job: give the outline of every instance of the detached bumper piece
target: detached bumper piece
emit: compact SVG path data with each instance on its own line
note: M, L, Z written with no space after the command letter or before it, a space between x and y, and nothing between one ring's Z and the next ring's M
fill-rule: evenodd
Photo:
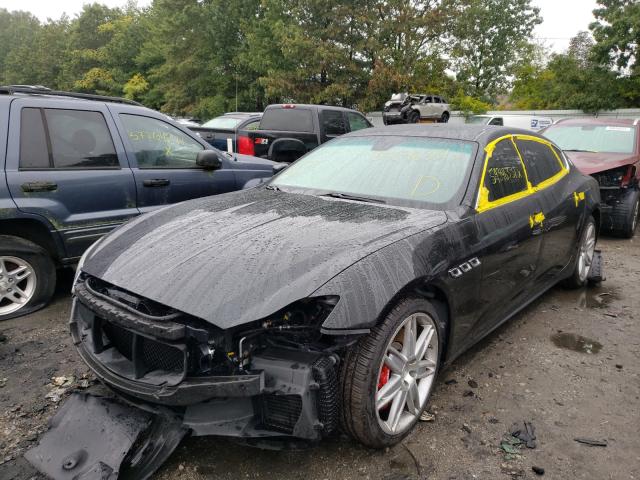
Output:
M603 271L603 265L602 254L601 250L595 250L594 256L588 278L589 283L594 284L598 284L606 280Z
M126 480L143 480L149 477L171 454L188 431L174 418L151 414L125 404L113 398L76 393L71 396L51 420L49 430L41 439L38 445L25 454L25 458L39 471L56 480L114 480L118 478Z

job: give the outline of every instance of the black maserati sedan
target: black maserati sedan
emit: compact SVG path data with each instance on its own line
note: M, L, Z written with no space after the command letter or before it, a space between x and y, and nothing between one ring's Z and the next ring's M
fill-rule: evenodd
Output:
M78 267L70 329L81 358L115 394L146 413L170 412L191 435L218 435L251 438L279 437L318 440L340 427L363 445L380 448L397 443L410 432L425 409L440 369L558 282L577 288L586 285L599 258L596 248L600 216L597 181L580 173L553 143L528 131L488 126L404 125L356 132L334 139L304 156L263 185L248 190L190 201L154 211L126 224L98 242L87 252Z

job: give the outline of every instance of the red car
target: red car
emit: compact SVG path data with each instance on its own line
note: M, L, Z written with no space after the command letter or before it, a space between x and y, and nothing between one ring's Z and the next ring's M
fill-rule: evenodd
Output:
M629 238L633 237L637 226L640 203L640 120L622 119L581 118L562 120L548 128L542 133L563 149L574 165L583 173L593 176L599 182L602 201L602 228L616 234Z

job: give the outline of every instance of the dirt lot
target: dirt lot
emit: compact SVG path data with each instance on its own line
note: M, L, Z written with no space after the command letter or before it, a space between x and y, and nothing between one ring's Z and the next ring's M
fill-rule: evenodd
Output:
M249 449L226 439L192 438L183 443L154 478L161 479L358 479L454 479L537 478L531 466L544 468L546 479L640 479L640 312L640 241L607 239L601 242L608 279L601 288L575 292L554 289L473 349L442 374L429 408L436 419L422 423L403 443L387 451L370 451L340 437L325 441L319 447L294 451L272 451ZM58 406L56 395L91 383L88 372L76 356L67 333L70 277L65 275L54 303L42 312L0 324L0 479L38 478L20 455L35 441ZM508 454L499 446L513 422L531 421L537 434L537 448L516 447L516 453ZM607 447L588 446L575 441L576 436L606 441Z

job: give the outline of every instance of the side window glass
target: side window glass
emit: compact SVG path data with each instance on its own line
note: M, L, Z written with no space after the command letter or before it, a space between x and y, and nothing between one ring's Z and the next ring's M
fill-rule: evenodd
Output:
M119 163L112 138L103 115L99 112L91 111L52 109L45 109L44 111L51 144L51 150L54 168L66 169L71 168L119 168Z
M46 169L51 167L50 163L44 126L41 110L37 108L24 108L21 112L20 143L19 166L26 169Z
M558 159L550 148L545 144L536 141L524 140L516 138L516 144L521 154L526 167L529 180L534 187L546 180L561 172L562 167Z
M197 168L196 159L198 152L205 148L180 130L163 121L153 118L130 114L120 114L120 118L123 124L130 143L134 151L139 168Z
M441 101L439 97L433 97L433 99L434 103L438 103L437 104L441 103Z
M260 122L259 118L258 120L252 122L248 124L244 127L244 130L248 130L250 131L257 130L259 126Z
M325 135L341 135L346 133L345 123L342 111L328 110L322 110L322 122Z
M526 177L522 164L513 144L510 140L503 140L496 145L492 155L488 161L484 182L484 186L488 191L488 201L492 202L528 190Z
M356 113L348 112L347 114L348 122L349 120L350 131L355 131L367 128L370 126L367 120L362 116Z
M503 120L501 117L497 117L490 120L489 125L499 126L503 126Z

